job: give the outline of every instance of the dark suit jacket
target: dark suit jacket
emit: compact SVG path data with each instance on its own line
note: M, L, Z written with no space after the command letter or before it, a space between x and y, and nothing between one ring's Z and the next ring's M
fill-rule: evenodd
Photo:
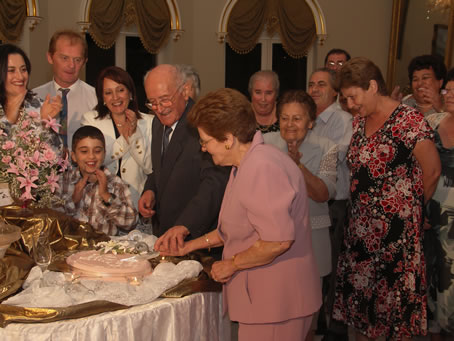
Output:
M215 166L210 155L201 151L197 129L189 125L186 118L189 111L193 104L190 98L188 104L173 133L164 158L161 163L161 153L163 130L163 125L157 118L153 120L152 139L152 151L153 171L148 177L143 191L153 189L156 199L154 232L158 237L175 225L185 225L189 230L191 239L200 236L216 227L219 211L229 174L230 168Z

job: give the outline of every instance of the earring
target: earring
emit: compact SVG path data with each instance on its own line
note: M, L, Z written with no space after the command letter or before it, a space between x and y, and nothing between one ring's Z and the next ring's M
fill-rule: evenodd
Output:
M225 145L225 149L228 150L230 150L231 147L229 145Z
M103 105L106 106L106 102L103 102Z

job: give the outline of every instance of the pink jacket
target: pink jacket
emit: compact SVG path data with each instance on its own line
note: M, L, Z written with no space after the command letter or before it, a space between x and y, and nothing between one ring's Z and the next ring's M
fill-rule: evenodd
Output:
M264 145L261 133L257 131L250 148L238 168L233 167L224 196L219 218L218 231L224 242L223 258L227 259L248 248L259 239L266 241L294 241L290 249L269 264L237 272L228 283L224 284L224 309L229 311L230 319L244 323L272 323L310 315L317 311L321 304L320 280L312 249L307 193L302 173L289 157L271 145Z

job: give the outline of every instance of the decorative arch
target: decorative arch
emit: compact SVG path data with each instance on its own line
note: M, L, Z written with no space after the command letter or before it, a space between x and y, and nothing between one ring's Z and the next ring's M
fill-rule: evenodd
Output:
M316 0L305 0L306 4L308 5L312 12L314 19L316 27L316 34L320 45L324 45L323 44L327 36L326 20L324 14L318 1ZM218 26L218 31L217 33L219 43L224 43L225 39L228 34L228 24L231 12L238 0L227 0L222 11Z

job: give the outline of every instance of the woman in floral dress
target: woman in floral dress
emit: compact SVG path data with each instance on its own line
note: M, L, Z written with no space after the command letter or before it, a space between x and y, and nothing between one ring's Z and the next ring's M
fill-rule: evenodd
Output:
M437 113L429 116L427 120L434 129L435 133L435 142L442 164L442 173L433 197L428 206L428 215L431 228L436 237L432 243L437 255L434 262L434 274L432 274L428 292L428 306L432 318L429 322L430 331L432 335L432 340L451 340L454 336L454 68L447 73L447 83L443 92L446 113Z
M360 114L354 120L353 134L348 156L351 173L351 212L338 263L336 293L333 318L345 322L356 329L356 341L375 339L385 335L388 340L407 340L416 335L425 334L427 329L425 265L422 247L422 209L424 204L433 194L440 172L440 162L433 140L433 132L419 112L388 97L384 80L378 67L366 58L353 58L340 70L340 87L349 107Z

